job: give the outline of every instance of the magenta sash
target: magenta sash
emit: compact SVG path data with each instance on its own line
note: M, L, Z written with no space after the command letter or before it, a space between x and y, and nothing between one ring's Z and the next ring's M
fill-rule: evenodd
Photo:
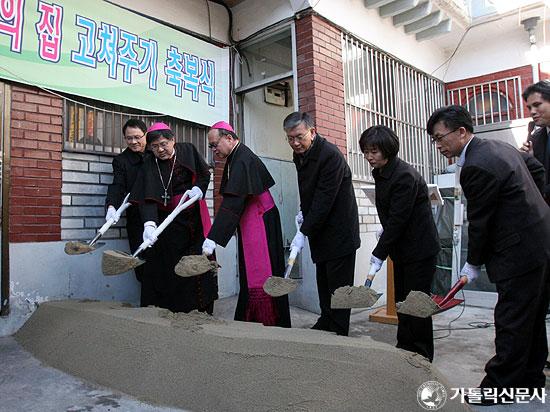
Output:
M266 232L263 217L264 214L276 205L268 189L261 194L256 196L252 196L247 205L241 218L239 223L248 285L249 289L254 288L262 288L267 278L272 275L272 271Z

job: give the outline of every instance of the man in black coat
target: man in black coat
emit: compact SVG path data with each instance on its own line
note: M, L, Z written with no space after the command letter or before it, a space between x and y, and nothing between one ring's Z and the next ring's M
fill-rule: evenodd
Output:
M356 250L360 247L358 210L352 182L352 173L343 155L337 147L318 134L310 116L306 113L296 112L286 117L283 123L288 142L294 152L293 159L297 169L302 218L301 229L293 240L293 246L300 248L304 246L304 236L308 236L312 259L316 266L316 273L321 315L313 329L317 329L335 332L340 335L348 335L350 313L350 309L330 309L331 294L340 286L353 286Z
M544 365L548 352L545 319L550 290L549 268L550 248L550 211L536 186L520 153L512 146L503 142L474 138L472 121L468 112L463 106L448 106L436 110L429 119L427 129L438 150L448 158L459 156L457 164L461 168L460 182L467 201L468 232L469 236L467 260L461 272L470 282L479 276L481 265L485 264L489 278L496 286L499 298L494 311L496 355L485 365L486 375L480 384L481 388L543 388L545 384Z
M521 150L532 154L544 166L546 173L543 191L543 195L548 205L550 205L550 113L550 81L541 81L526 88L522 95L530 112L534 123L539 129L534 132L523 145Z
M128 147L124 151L114 158L112 162L113 172L113 182L109 185L107 195L105 202L106 212L106 220L109 220L120 206L125 197L131 190L135 182L139 170L143 164L144 158L147 154L146 147L146 134L147 128L144 122L138 119L130 119L124 125L122 129L123 135ZM135 204L126 210L126 223L127 233L130 249L132 253L136 250L142 242L143 223L140 216L139 209ZM135 269L137 279L141 281L141 277L143 268L140 266Z

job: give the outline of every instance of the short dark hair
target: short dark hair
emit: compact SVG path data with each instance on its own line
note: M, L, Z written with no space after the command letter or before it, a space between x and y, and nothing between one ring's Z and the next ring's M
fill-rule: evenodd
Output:
M293 112L286 117L283 122L283 129L287 130L291 129L303 123L304 123L307 128L311 128L315 127L313 121L311 117L308 113L304 112Z
M470 114L465 107L458 105L448 105L440 108L434 111L427 122L427 131L430 137L433 133L434 126L441 121L449 130L463 127L472 134L473 132L473 122Z
M150 144L162 137L169 139L174 139L175 137L174 133L169 129L160 129L162 130L157 130L148 132L146 138L147 144Z
M540 93L543 100L550 102L550 80L542 80L527 87L522 94L524 101L528 101L527 100L529 96L535 93Z
M226 135L230 136L234 139L238 140L239 138L236 133L233 132L229 130L222 128L216 128L211 130L218 130L218 136L220 137L224 135Z
M399 150L399 141L398 137L393 130L386 126L380 125L367 128L362 134L359 141L361 151L364 152L370 147L374 147L381 151L385 159L393 159L397 154Z
M125 132L128 127L134 128L138 128L145 134L147 130L147 126L146 125L142 120L138 119L132 119L134 118L130 119L123 125L122 130L124 136L125 136Z

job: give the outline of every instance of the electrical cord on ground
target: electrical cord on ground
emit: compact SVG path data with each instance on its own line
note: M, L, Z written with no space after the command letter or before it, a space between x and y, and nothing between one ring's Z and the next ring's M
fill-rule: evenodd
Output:
M463 289L460 291L463 301L460 306L461 306L461 310L459 314L453 319L449 321L446 328L434 329L433 332L442 331L447 331L447 334L433 338L436 340L443 339L451 336L453 330L462 330L459 328L452 328L451 325L456 321L461 318L465 311L466 303L466 299L465 294ZM458 252L460 248L456 246L453 241L453 253L457 262L460 262L460 256ZM457 275L457 282L460 278L460 272ZM451 275L451 281L452 279L452 273Z

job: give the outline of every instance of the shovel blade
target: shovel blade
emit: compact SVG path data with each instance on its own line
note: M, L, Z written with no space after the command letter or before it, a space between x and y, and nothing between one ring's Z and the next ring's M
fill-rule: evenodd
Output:
M397 312L423 318L426 318L445 311L454 307L463 302L463 300L454 298L450 300L442 306L438 304L445 298L442 296L429 296L425 293L418 291L411 291L408 295L404 302L397 302Z
M450 309L460 304L465 300L462 299L457 299L453 298L449 300L442 305L441 304L441 303L445 297L446 296L432 295L432 300L438 305L439 309L436 313L440 313Z
M425 293L418 291L410 291L404 302L399 302L396 304L398 313L405 314L422 318L427 318L438 312L441 308L434 302L430 296Z
M296 289L298 285L297 281L292 279L279 277L271 276L266 281L263 286L263 290L269 295L273 297L279 297L288 294L292 292Z
M64 248L64 252L69 255L78 255L88 253L93 251L97 248L94 246L90 246L87 242L75 241L70 241L66 243Z
M92 252L106 243L102 242L97 242L91 246L88 242L78 241L70 241L65 244L64 250L66 254L71 255L77 255L84 254Z
M331 298L331 309L367 308L373 306L378 300L382 294L375 291L369 287L361 286L344 286L335 290L335 291Z
M133 269L141 264L145 263L145 261L124 252L112 250L108 250L103 252L102 261L102 271L104 275L117 275Z
M219 266L214 260L210 261L206 255L188 255L182 257L175 267L174 270L176 274L182 277L191 277L201 275L208 272L212 270L217 270Z

